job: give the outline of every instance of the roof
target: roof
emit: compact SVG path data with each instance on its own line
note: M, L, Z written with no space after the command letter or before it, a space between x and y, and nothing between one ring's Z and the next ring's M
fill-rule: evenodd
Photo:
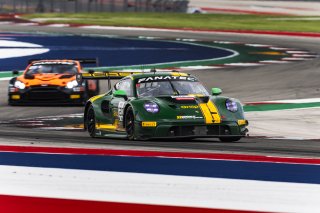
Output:
M38 60L36 61L32 61L31 65L32 63L32 65L43 64L71 64L69 65L74 64L77 62L74 60Z

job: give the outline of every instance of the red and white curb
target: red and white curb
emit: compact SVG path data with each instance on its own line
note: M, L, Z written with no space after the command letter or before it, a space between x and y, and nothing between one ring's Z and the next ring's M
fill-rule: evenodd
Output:
M309 98L307 99L295 99L281 100L267 101L251 102L246 102L245 104L249 105L253 105L268 104L293 104L310 103L318 103L320 102L320 98Z
M48 167L22 166L20 164L0 165L0 211L4 213L6 208L18 209L23 206L22 212L52 212L51 207L60 206L64 207L64 202L69 201L75 206L69 211L63 209L58 212L73 212L78 205L84 207L85 202L91 202L91 208L95 209L99 202L104 203L105 210L92 212L103 212L107 209L114 210L110 204L115 203L126 206L126 212L162 212L164 207L169 212L227 212L231 211L238 212L314 212L320 209L319 197L320 185L316 183L287 181L281 180L272 180L272 172L279 173L279 171L270 171L270 179L262 180L256 179L190 176L155 173L114 171L92 169L90 170L50 166L52 161L48 160ZM81 155L81 159L87 158L86 164L90 162L89 156L104 158L117 157L126 158L130 157L134 160L140 161L140 167L147 166L141 162L146 162L155 158L169 160L181 159L194 161L199 160L209 162L226 160L236 166L244 168L258 162L261 166L267 165L263 172L268 172L269 166L276 169L280 166L294 170L293 177L298 168L311 168L315 171L319 166L319 158L303 158L228 154L168 152L164 152L137 150L87 149L81 148L10 146L0 146L1 152L10 155L17 155L44 157L51 157L45 155L50 155L62 158L66 155L71 156ZM130 209L130 205L149 205L154 207L150 210L146 211L145 206L140 206L140 211ZM31 211L43 204L41 199L46 199L47 206L40 211ZM12 203L9 199L14 197L21 202ZM86 212L81 210L76 212ZM308 180L308 176L304 177Z

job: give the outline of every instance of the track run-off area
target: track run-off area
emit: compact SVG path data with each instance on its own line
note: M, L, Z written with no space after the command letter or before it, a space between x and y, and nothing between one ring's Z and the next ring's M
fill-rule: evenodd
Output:
M317 125L319 121L319 94L320 60L317 56L320 51L320 38L313 38L255 35L190 32L139 31L67 28L36 26L31 28L27 26L0 25L0 31L4 33L40 36L83 39L84 35L115 41L128 41L157 43L158 40L179 46L175 53L191 48L203 48L207 51L225 50L230 55L229 49L239 54L226 59L221 59L202 64L172 65L158 69L178 68L198 76L207 88L222 87L224 95L237 98L246 103L250 137L235 143L224 143L209 139L186 141L132 141L90 138L87 133L76 128L81 120L82 107L8 107L6 100L7 75L1 82L0 107L1 120L0 139L1 173L0 200L2 209L28 209L40 212L45 208L49 211L67 212L75 209L79 212L84 212L89 209L99 211L108 208L117 211L130 208L132 212L150 211L205 212L250 212L254 211L275 212L313 212L319 209L320 142ZM38 41L22 40L17 35L16 40L42 46L35 49L53 49L43 54L56 54L63 45L53 44L47 45ZM121 66L120 61L126 59L120 52L117 64L106 57L104 66ZM137 65L138 67L123 67L123 69L135 69L141 67L140 63L134 64L127 62L129 66ZM184 58L188 61L192 60L213 59L205 58ZM93 51L104 48L98 45L94 48L87 44ZM43 55L30 55L23 59L35 58ZM45 34L28 34L32 31L39 31ZM153 65L169 61L153 61ZM51 35L58 32L66 35ZM225 54L214 57L227 57ZM39 205L30 205L33 201Z

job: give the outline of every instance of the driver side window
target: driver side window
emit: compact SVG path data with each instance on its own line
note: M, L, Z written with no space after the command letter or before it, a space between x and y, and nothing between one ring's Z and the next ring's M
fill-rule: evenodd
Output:
M127 96L131 97L132 96L133 96L132 88L132 84L130 79L126 79L124 80L123 80L119 82L115 85L115 89L118 90L122 90L126 92Z

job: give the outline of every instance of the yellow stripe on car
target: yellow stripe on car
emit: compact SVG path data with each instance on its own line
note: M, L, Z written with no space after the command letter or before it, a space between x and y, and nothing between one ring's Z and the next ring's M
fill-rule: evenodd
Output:
M205 119L205 123L208 124L217 123L221 123L221 118L218 112L217 108L211 100L210 99L208 103L200 103L199 106Z
M200 103L199 106L202 112L205 119L205 123L207 124L211 124L213 123L213 119L210 111L206 103Z
M94 96L88 100L91 102L92 103L99 98L105 95L103 94L101 95Z
M171 75L174 76L187 76L189 75L185 73L175 72L171 72Z
M97 123L96 125L96 129L100 129L113 130L117 130L119 121L118 120L114 120L116 121L112 124L105 124Z
M209 102L207 104L212 116L214 120L214 123L221 123L221 118L220 116L217 108L211 100L209 100Z

